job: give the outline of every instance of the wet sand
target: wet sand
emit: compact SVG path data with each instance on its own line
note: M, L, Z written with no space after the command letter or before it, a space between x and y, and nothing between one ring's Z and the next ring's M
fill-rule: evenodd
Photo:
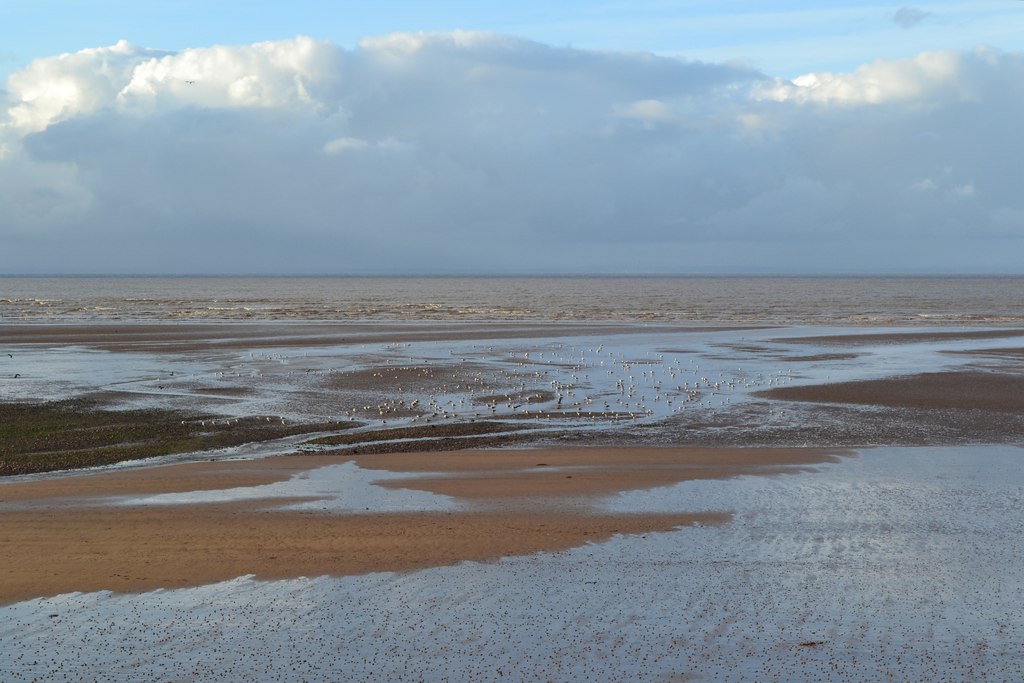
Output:
M984 410L1019 414L1024 412L1024 375L969 371L947 371L873 380L867 380L816 385L783 387L757 393L756 395L776 400L871 405L900 408Z
M776 341L786 343L842 345L914 343L948 341L999 339L1024 335L1024 329L1014 328L1015 329L946 331L928 332L896 332L853 334L830 334L818 336L790 337L777 339Z
M5 577L0 593L0 604L79 591L141 592L156 589L203 585L248 575L263 579L353 575L387 571L403 571L564 549L585 543L603 541L615 535L665 531L695 524L716 524L728 520L728 514L705 513L649 515L573 515L477 513L427 513L345 516L311 513L261 512L249 505L208 505L179 508L112 510L108 509L33 511L29 513L5 513L0 541L5 560Z
M186 455L202 462L0 480L0 605L0 674L53 679L69 668L131 678L262 680L281 678L394 680L400 677L486 679L501 671L541 679L684 678L774 680L882 680L892 671L910 680L933 680L963 664L998 680L1019 680L1020 580L1019 448L971 447L944 453L936 444L1024 444L1024 387L1011 366L1017 354L984 353L1021 330L947 330L808 336L789 330L715 332L713 327L553 324L242 324L2 326L0 363L11 370L0 382L28 405L40 395L109 397L102 405L312 423L344 416L365 424L279 445L249 444L242 455L257 457L299 450L321 454L228 461L238 450L210 449ZM913 452L865 451L852 458L841 447L930 444Z
M415 489L459 498L489 501L525 498L532 504L542 504L547 497L608 495L622 491L644 489L687 481L732 478L741 474L773 475L799 471L804 467L834 461L836 452L818 449L616 449L595 447L582 449L493 452L483 451L462 451L446 453L421 453L355 457L354 461L362 468L400 472L433 473L439 476L393 480L382 483L385 487Z
M122 470L99 470L63 473L53 476L17 481L0 481L0 510L14 503L43 506L87 505L102 499L116 496L227 489L235 487L264 485L283 480L322 465L325 459L305 457L276 457L253 460L184 463Z
M541 337L569 337L577 335L607 335L626 334L646 329L641 325L625 323L594 324L589 323L501 322L446 324L429 323L409 324L310 323L292 321L275 323L265 322L141 324L137 323L79 324L24 324L0 326L0 344L81 345L109 351L183 353L211 350L301 347L434 341L451 341L531 339ZM769 329L763 326L690 325L662 325L664 331L701 333L725 330Z
M948 351L949 354L960 355L975 356L984 359L997 359L1007 361L1017 361L1017 367L1020 367L1019 363L1024 360L1024 348L1018 347L1012 347L1008 348L995 348L975 349L963 351Z
M159 492L186 492L281 481L296 475L316 477L316 468L347 459L330 456L299 456L252 461L184 464L133 471L75 475L0 485L0 556L4 556L6 577L0 588L0 603L77 591L135 592L163 588L201 585L251 574L262 579L409 570L569 548L623 534L639 534L728 521L729 510L662 514L607 514L580 502L598 496L695 480L802 471L815 464L834 461L839 452L818 450L585 449L575 450L486 451L360 457L353 459L361 468L438 475L434 478L386 483L391 487L425 487L473 503L449 512L429 512L347 514L283 510L279 507L296 499L158 506L112 506L112 498Z

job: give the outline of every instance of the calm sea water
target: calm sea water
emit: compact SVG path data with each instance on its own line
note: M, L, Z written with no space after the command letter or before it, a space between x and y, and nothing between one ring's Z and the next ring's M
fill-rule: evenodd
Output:
M0 320L7 322L140 320L145 321L206 320L327 320L350 321L399 320L517 320L632 321L892 325L919 324L1018 324L1024 322L1024 277L960 278L685 277L679 278L0 278Z

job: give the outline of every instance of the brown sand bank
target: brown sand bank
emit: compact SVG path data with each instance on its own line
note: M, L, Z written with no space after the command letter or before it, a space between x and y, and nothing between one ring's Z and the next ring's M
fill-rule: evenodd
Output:
M224 489L243 486L255 486L287 480L291 476L323 466L325 462L323 457L296 456L246 460L185 463L111 471L97 471L71 472L29 480L0 480L0 505L7 503L30 503L35 506L44 505L82 505L95 504L99 499L127 495L141 495Z
M785 362L821 362L830 361L853 360L860 356L854 353L824 353L819 354L800 356L788 356L778 357L778 360Z
M1010 348L995 348L964 350L948 351L945 353L960 355L974 355L988 357L1004 358L1014 360L1024 360L1024 348L1018 347L1012 347Z
M835 460L835 452L818 449L730 449L586 448L582 449L506 451L468 451L359 456L352 458L361 468L400 472L428 472L446 476L392 480L381 484L388 487L422 490L460 498L481 500L599 495L666 485L690 480L731 478L740 474L778 474L796 471L803 467Z
M881 379L808 386L782 387L755 393L763 397L782 400L873 405L900 408L949 409L967 409L1016 413L1024 413L1024 376L970 371L947 371Z
M952 332L903 332L859 334L828 335L784 338L780 338L774 341L786 343L842 345L873 344L888 344L987 339L993 339L1024 336L1024 329L1002 329L995 330L958 331Z
M272 510L273 501L239 503L111 508L102 498L109 496L236 486L281 479L346 459L326 456L301 456L256 461L184 464L136 471L72 475L45 480L0 483L5 509L0 515L0 555L5 559L5 578L0 584L0 603L72 591L111 590L129 592L203 584L249 574L266 579L407 570L567 548L621 534L642 534L696 524L717 524L728 520L728 511L631 515L610 515L568 504L583 496L661 485L689 479L777 473L831 460L837 452L801 450L590 449L385 456L360 456L355 462L367 468L436 473L438 486L451 486L461 474L467 481L451 494L473 500L476 505L452 512L336 514ZM525 467L543 470L535 478L510 475ZM504 489L500 484L502 470L507 475ZM495 504L481 509L480 502L488 500ZM573 466L573 471L546 469Z
M203 506L117 509L56 510L6 513L0 525L0 542L5 560L5 577L0 586L0 603L76 591L109 590L127 592L200 585L251 574L266 579L408 570L562 549L623 534L663 531L694 524L716 524L727 520L728 515L711 513L617 516L484 513L424 513L345 515L261 512L251 506L207 505Z
M275 347L292 347L458 340L525 339L581 335L607 335L649 331L649 327L628 324L552 323L541 322L410 324L389 322L373 323L307 323L294 322L142 324L134 323L100 324L32 324L0 326L0 345L15 344L83 345L112 351L187 352L214 349L251 349ZM658 329L677 332L708 332L729 329L763 329L754 327L692 325L688 326L667 326Z

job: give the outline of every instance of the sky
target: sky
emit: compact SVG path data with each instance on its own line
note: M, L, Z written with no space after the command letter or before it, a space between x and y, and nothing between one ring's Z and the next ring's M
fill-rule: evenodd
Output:
M168 0L5 0L0 7L0 274L261 274L1024 273L1024 198L1019 167L1024 154L1024 2L1017 0L962 2L717 2L709 0L518 2L267 2Z

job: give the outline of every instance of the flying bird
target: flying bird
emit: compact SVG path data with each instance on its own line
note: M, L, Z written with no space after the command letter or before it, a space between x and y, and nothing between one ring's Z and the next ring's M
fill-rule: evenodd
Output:
M186 80L183 82L187 83L185 84L194 85L196 81L192 80Z

